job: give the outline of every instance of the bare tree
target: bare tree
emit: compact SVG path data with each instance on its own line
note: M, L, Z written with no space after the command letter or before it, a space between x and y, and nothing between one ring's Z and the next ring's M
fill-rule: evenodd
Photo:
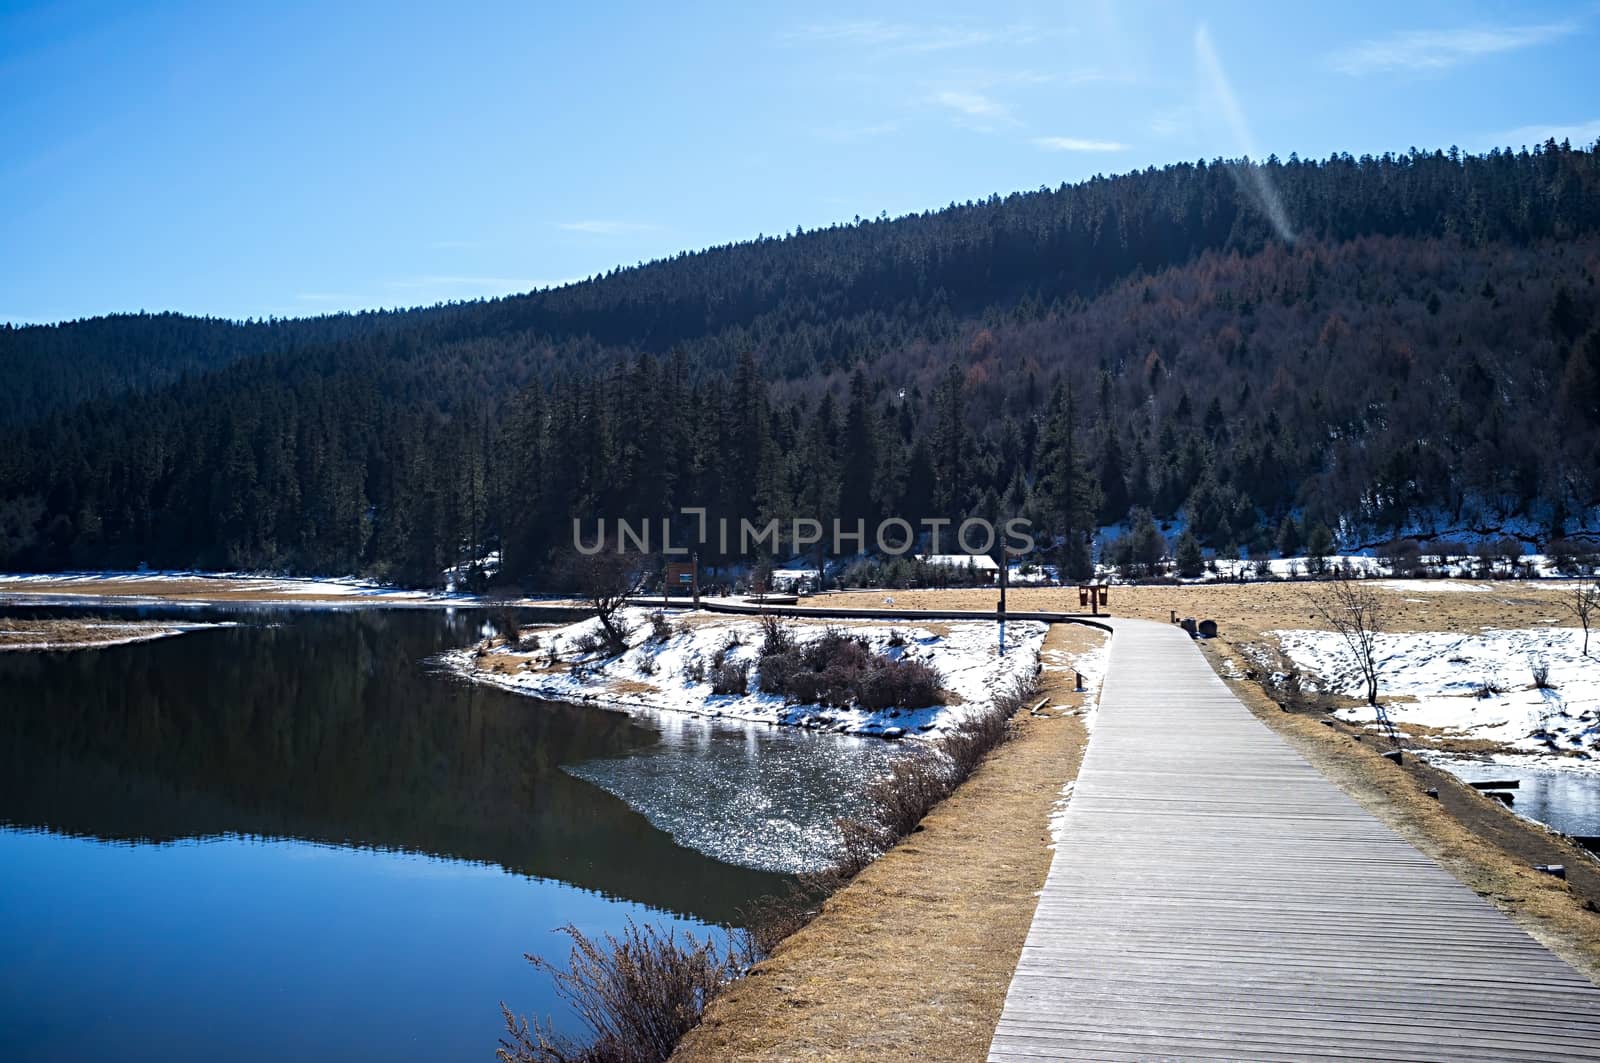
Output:
M1578 619L1583 629L1584 634L1582 654L1588 657L1590 626L1597 608L1600 604L1600 585L1592 580L1581 577L1575 581L1562 600L1562 605Z
M1392 741L1398 741L1398 737L1385 711L1378 701L1379 672L1380 668L1377 643L1382 632L1385 616L1381 596L1366 581L1354 579L1347 574L1340 574L1327 582L1318 594L1310 599L1317 614L1327 626L1341 636L1360 669L1366 688L1366 702L1375 710L1378 721L1385 729Z
M627 649L627 639L632 630L622 613L633 591L635 572L632 557L607 545L595 553L574 552L567 564L569 581L595 612L607 647L613 655Z

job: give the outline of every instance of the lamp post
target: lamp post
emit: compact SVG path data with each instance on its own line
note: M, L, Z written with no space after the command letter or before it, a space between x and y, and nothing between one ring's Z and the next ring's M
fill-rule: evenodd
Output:
M1004 616L1007 610L1006 601L1006 596L1008 579L1009 559L1007 548L1002 547L1001 551L999 581L999 587L1000 593L998 607L999 615Z

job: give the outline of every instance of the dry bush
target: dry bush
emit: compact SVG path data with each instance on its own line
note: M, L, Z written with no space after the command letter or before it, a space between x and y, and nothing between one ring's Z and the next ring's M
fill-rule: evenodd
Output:
M840 881L830 868L819 872L803 872L788 883L783 893L761 897L738 911L738 921L745 929L741 943L747 964L752 965L769 956L782 941L811 922L819 912L822 904L839 887Z
M743 639L739 632L735 630L728 633L721 645L714 652L711 663L713 670L721 668L724 664L728 655L734 650L743 645Z
M711 669L711 682L713 695L743 695L748 694L749 664L744 662L724 662Z
M502 1002L506 1031L496 1055L506 1063L665 1063L686 1031L698 1024L706 1004L726 984L743 973L739 946L732 940L722 949L713 942L649 925L641 927L630 920L620 935L591 939L570 923L563 929L574 941L566 968L531 954L524 958L554 981L556 995L571 1007L591 1033L583 1043L557 1033L551 1025L518 1017Z
M1540 657L1530 658L1530 668L1535 688L1542 690L1552 690L1557 688L1550 680L1550 665L1547 659Z
M788 646L775 652L763 654L759 664L759 686L763 692L783 695L787 701L797 704L820 704L839 709L857 705L870 710L923 707L942 703L942 679L937 670L924 662L896 658L872 652L866 640L831 627L820 637L800 647L785 636L774 638L770 630L765 645Z
M651 640L658 643L663 643L671 639L674 633L673 627L663 612L657 611L649 614L649 620L651 627Z
M760 622L763 639L760 653L762 657L791 653L796 647L796 641L792 628L782 622L782 618L774 614L766 614L761 617Z
M924 662L912 660L896 660L879 656L874 659L871 666L860 675L856 687L856 698L865 709L879 709L892 707L911 708L940 704L942 677L938 670Z
M604 651L607 645L606 641L599 631L585 631L574 636L572 640L572 646L575 653L581 656L586 656Z

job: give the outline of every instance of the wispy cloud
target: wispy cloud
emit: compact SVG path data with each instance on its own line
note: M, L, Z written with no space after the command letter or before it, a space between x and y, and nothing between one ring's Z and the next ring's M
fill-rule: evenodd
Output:
M790 31L783 36L791 42L846 45L877 50L924 53L976 47L993 44L1016 44L1031 43L1039 38L1039 32L1029 25L990 26L969 22L926 23L893 22L875 19L861 19L813 23Z
M565 231L596 235L617 235L652 231L659 228L653 224L604 219L593 219L559 223L556 227Z
M1128 145L1117 141L1061 136L1042 136L1033 138L1034 145L1045 150L1061 152L1118 152L1128 150Z
M1241 185L1254 199L1283 240L1291 243L1294 238L1286 213L1277 190L1267 175L1254 160L1256 151L1253 135L1211 40L1208 28L1203 23L1196 31L1194 40L1198 67L1211 92L1215 104L1230 128L1236 143L1253 161L1235 168L1235 174Z
M1010 112L1004 105L980 93L953 91L946 90L937 94L936 102L973 117L1010 119Z
M1559 142L1569 140L1574 147L1588 147L1600 138L1600 118L1583 123L1571 125L1529 125L1498 134L1491 141L1494 145L1516 147L1537 145L1552 140Z
M953 112L958 123L972 129L988 132L1001 125L1014 125L1018 122L1008 106L980 92L950 90L936 92L932 102Z
M1387 37L1364 41L1336 52L1329 59L1334 70L1354 77L1391 72L1436 72L1482 57L1539 45L1570 35L1579 28L1575 21L1529 25L1484 25L1459 28L1400 32Z

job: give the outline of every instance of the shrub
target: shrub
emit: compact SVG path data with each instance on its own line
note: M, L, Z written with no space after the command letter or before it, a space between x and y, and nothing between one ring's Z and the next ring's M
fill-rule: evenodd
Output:
M1549 680L1550 666L1548 660L1540 657L1530 659L1530 668L1535 687L1540 690L1557 689Z
M1483 699L1505 693L1505 688L1495 679L1486 676L1473 690L1474 698Z
M761 656L758 668L758 686L763 693L774 694L787 694L794 676L805 668L798 652L791 651L767 654Z
M769 614L762 616L760 622L763 638L761 652L762 657L785 654L794 650L796 643L792 629L783 623L781 618L775 615Z
M507 1063L665 1063L684 1034L699 1023L707 1002L742 972L743 962L732 940L721 949L709 937L702 942L691 934L637 925L630 919L619 937L589 938L571 923L562 929L574 941L567 965L527 954L526 959L553 982L557 994L589 1027L590 1038L584 1043L557 1033L552 1026L517 1018L502 1001L506 1032L496 1056Z
M712 693L720 695L745 695L748 691L749 664L742 662L725 662L712 668L711 675Z
M658 643L663 643L669 640L673 635L673 627L663 612L657 611L649 614L649 621L651 625L651 640Z
M714 653L712 659L712 669L718 669L726 662L727 655L737 648L743 645L742 635L735 629L727 635L722 643Z
M639 674L650 676L657 674L658 668L658 664L656 660L653 656L645 655L640 658L637 663L637 670Z
M789 702L799 704L821 704L840 709L856 704L874 710L893 707L912 708L941 703L941 678L936 670L922 661L896 659L872 652L865 640L830 627L822 636L806 644L761 656L759 667L759 687L764 693L781 694Z
M604 651L607 647L607 641L599 631L586 631L574 636L572 643L574 651L578 654L584 656Z
M936 669L922 661L895 660L879 657L862 673L856 685L857 699L864 708L879 709L892 707L911 708L938 704L940 699L941 677Z
M697 654L687 658L684 673L686 678L690 681L697 684L705 681L706 673L706 665L704 659Z
M887 642L887 645L892 648L904 647L908 642L906 636L898 629L891 629Z
M1421 549L1416 540L1398 538L1378 546L1375 552L1382 565L1392 573L1399 575L1409 575L1419 567L1421 556Z

